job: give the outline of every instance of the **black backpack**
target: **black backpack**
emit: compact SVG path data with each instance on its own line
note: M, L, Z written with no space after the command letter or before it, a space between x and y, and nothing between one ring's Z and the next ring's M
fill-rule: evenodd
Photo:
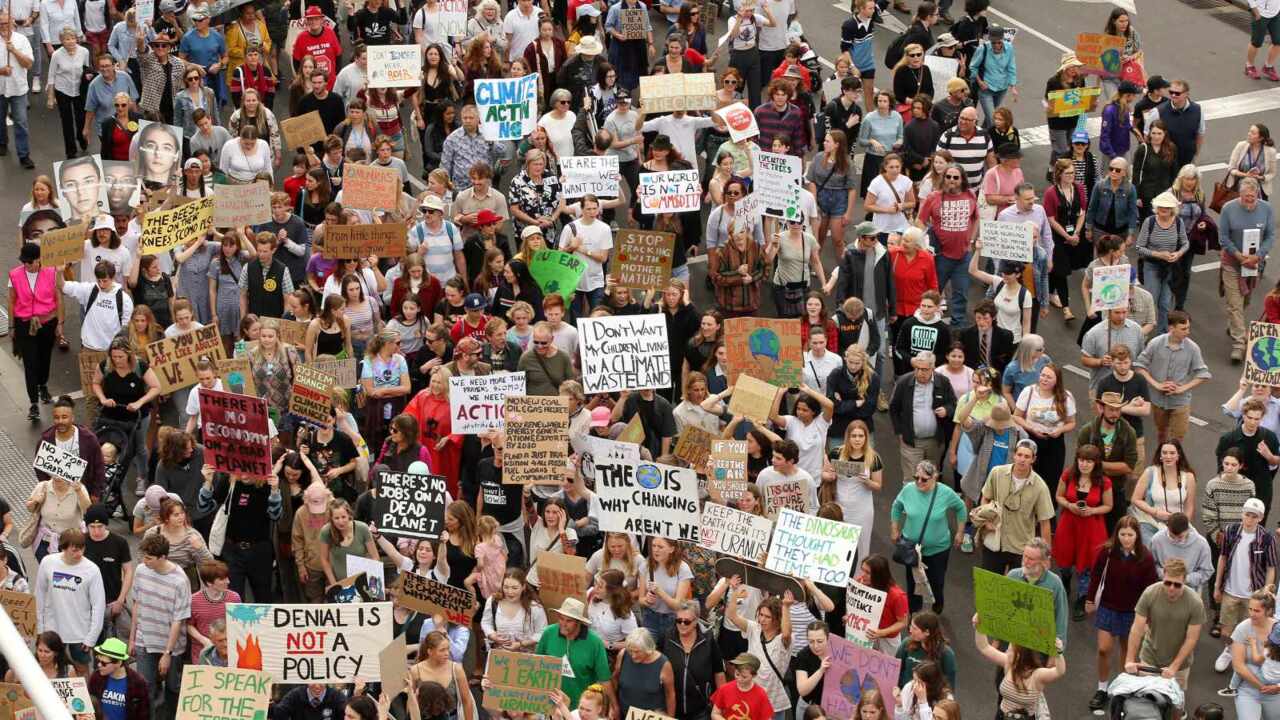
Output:
M118 321L122 328L124 326L123 311L123 300L124 290L122 286L117 292L115 297ZM92 307L99 293L99 286L95 283L88 297L86 304L82 309L86 315Z

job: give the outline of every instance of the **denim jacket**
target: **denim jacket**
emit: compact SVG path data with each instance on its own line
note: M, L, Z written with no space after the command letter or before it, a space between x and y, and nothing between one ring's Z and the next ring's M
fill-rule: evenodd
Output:
M1127 235L1136 235L1138 219L1136 187L1130 182L1126 181L1118 191L1112 189L1110 179L1104 176L1098 182L1089 200L1087 215L1087 228L1093 230L1109 216L1112 204L1116 203L1116 220L1119 225L1127 226Z

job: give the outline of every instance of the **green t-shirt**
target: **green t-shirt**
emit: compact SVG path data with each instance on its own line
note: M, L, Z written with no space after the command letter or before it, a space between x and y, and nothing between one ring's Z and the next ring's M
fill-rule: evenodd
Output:
M572 671L572 678L567 670L561 677L561 690L568 696L570 709L576 709L581 693L593 683L608 681L612 676L603 642L595 633L584 627L577 638L571 641L561 635L559 624L552 624L545 628L535 649L535 654L557 657L567 657Z
M1186 637L1187 628L1192 625L1204 625L1206 618L1203 603L1197 594L1184 589L1177 601L1169 602L1163 583L1156 583L1144 590L1135 608L1135 613L1147 618L1147 631L1142 643L1139 659L1142 663L1165 668L1173 661ZM1193 652L1182 665L1183 669L1191 666L1194 658Z
M367 557L365 549L372 536L367 524L359 521L353 521L353 539L348 545L344 546L335 543L333 538L331 525L326 524L321 530L319 535L321 542L330 544L329 557L335 579L339 581L348 577L346 562L348 556Z

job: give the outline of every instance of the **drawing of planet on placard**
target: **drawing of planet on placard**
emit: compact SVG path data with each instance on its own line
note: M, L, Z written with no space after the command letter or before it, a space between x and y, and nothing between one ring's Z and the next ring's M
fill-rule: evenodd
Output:
M657 467L651 464L641 464L637 466L636 473L637 482L644 488L650 490L658 488L662 485L662 473Z
M1121 69L1121 53L1120 49L1110 48L1100 53L1100 61L1103 69L1109 73L1118 74Z
M1113 307L1119 305L1125 294L1127 288L1118 283L1102 284L1099 290L1099 297L1104 306Z
M1280 338L1265 336L1254 339L1249 348L1250 361L1262 372L1280 372Z
M749 351L761 373L758 377L768 380L773 377L774 369L779 364L781 351L781 341L774 329L767 327L762 327L751 331L747 338Z
M840 677L840 686L841 692L851 704L855 706L859 703L863 695L870 690L879 690L875 679L869 674L864 677L860 678L857 670L849 669Z

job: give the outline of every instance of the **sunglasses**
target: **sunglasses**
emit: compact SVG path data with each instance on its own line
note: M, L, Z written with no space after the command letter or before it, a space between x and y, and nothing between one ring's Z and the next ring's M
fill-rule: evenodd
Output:
M126 108L129 106L128 103L116 103L113 107L120 108Z
M120 662L120 660L103 656L95 656L98 663L102 665L112 664Z
M737 85L738 81L734 79L725 79L724 81L723 79L723 84L728 85Z
M951 180L958 180L962 179L960 175L950 174L944 176L944 179Z
M533 344L537 346L546 346L551 344L551 341L539 341L535 340L534 339Z
M908 53L907 56L910 57L923 57L923 53Z
M1121 168L1117 168L1113 167L1109 168L1109 172L1116 173L1123 173L1125 169Z
M915 483L925 483L929 482L932 478L928 477L921 477L917 476L919 477L915 477Z
M1168 95L1175 97L1181 96L1185 94L1185 91L1178 91L1170 90Z
M693 625L696 621L692 619L681 619L677 618L675 621L675 624L680 625Z
M737 197L743 194L739 191L727 191L723 194L730 197Z
M560 100L555 104L560 105L566 105L570 104L568 100Z
M1185 583L1176 581L1166 580L1162 583L1167 587L1173 589L1178 589L1183 587Z

